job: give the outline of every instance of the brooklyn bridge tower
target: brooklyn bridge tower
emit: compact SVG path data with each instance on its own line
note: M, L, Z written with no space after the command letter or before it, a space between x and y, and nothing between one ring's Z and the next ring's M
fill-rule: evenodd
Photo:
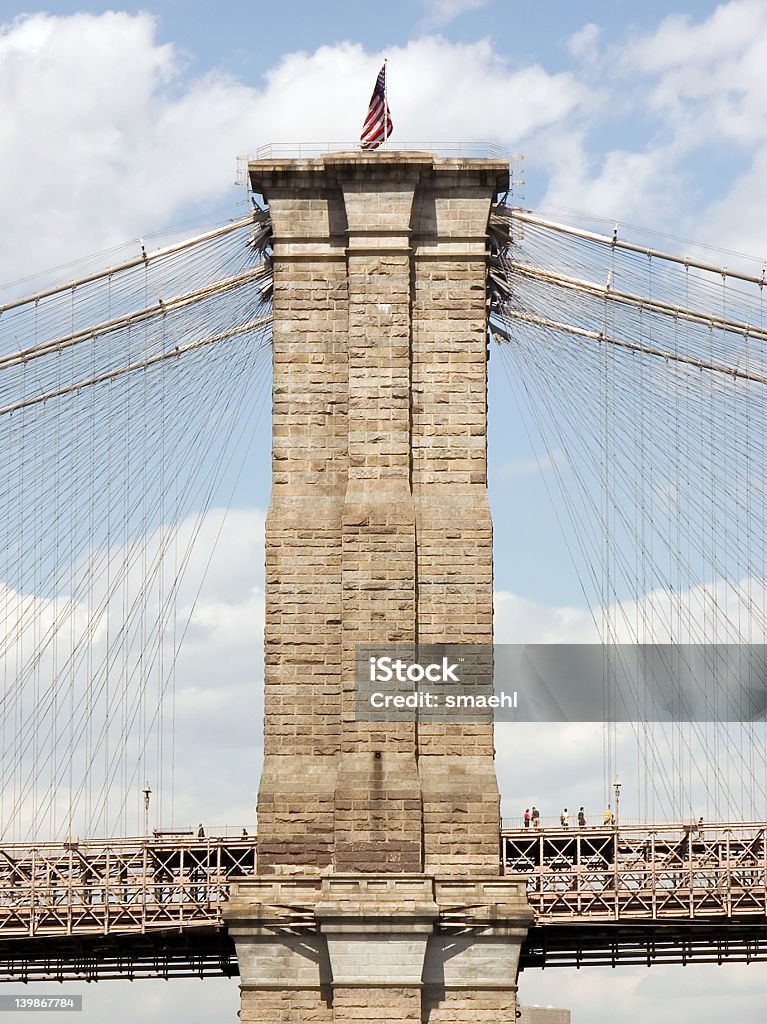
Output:
M241 969L243 1022L418 1021L478 1024L514 1020L518 952L530 917L523 883L499 875L499 797L495 773L492 723L360 722L355 710L355 652L359 644L488 643L492 638L492 530L486 482L488 220L491 202L508 187L509 167L503 160L441 158L425 152L335 153L307 160L258 160L249 165L252 187L267 199L274 231L273 428L272 491L266 526L265 755L258 796L258 877L236 886L226 914Z

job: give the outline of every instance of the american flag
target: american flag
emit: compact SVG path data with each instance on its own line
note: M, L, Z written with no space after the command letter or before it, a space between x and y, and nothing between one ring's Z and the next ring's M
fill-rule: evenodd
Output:
M386 61L378 74L373 94L370 101L368 113L363 126L360 141L360 147L364 150L370 150L378 148L391 134L393 126L388 106L386 94Z

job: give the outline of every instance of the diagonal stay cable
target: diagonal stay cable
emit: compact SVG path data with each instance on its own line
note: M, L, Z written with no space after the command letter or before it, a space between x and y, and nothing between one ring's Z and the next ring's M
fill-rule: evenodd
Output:
M108 267L91 274L0 305L0 316L6 312L25 305L38 303L43 299L67 292L79 287L107 279L118 273L138 267L167 257L247 226L259 221L258 215L254 212L245 217L199 235L189 238L154 251Z
M157 363L178 357L189 351L210 345L256 328L267 326L271 321L271 316L267 315L247 322L243 324L174 348L172 351L156 354L152 356L76 382L71 384L0 408L0 415L7 415L22 409L43 403L50 399L74 393L90 386L109 381L135 371L147 368Z
M541 227L576 238L594 242L614 248L651 257L682 266L742 281L764 287L767 283L767 279L764 272L758 276L700 261L655 249L611 236L604 235L546 219L519 208L508 208L502 212L496 208L496 216L504 220L520 222Z
M157 303L91 327L58 337L7 355L0 357L0 371L25 363L32 359L58 352L84 341L90 341L100 336L109 334L120 328L132 327L161 315L179 310L217 295L222 295L247 283L262 277L269 281L270 271L267 264L261 263L254 268L188 293L165 300L160 299Z
M686 364L702 370L707 370L739 379L752 381L761 384L767 384L767 374L761 373L715 361L692 356L640 342L634 342L609 335L604 332L591 330L504 306L502 312L504 317L590 340L613 345L646 355L650 355L669 361ZM501 328L500 334L504 341L509 339L508 333Z
M668 315L677 320L684 320L733 333L752 339L767 341L767 329L701 311L673 305L659 300L618 290L516 261L504 261L504 265L512 275L548 282L564 289L581 292L603 300L633 306L641 310ZM494 282L504 289L508 289L508 279L491 272Z

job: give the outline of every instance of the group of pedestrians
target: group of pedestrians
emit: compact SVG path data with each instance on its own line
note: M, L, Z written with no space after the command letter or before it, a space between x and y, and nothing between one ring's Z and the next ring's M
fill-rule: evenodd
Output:
M582 805L577 814L577 827L582 828L586 827L587 824L584 807ZM569 828L570 822L568 809L565 807L560 815L560 826L563 828Z
M532 828L540 828L540 814L537 808L533 805L532 809L526 808L523 816L524 828L530 828L532 823Z
M534 806L531 808L526 808L523 817L523 824L525 829L531 828L537 829L541 828L540 821L540 811ZM612 826L616 824L616 820L609 804L603 814L603 826ZM587 821L584 808L582 805L577 812L576 820L578 829L587 827ZM567 807L564 807L560 815L560 827L566 829L570 827L570 816Z

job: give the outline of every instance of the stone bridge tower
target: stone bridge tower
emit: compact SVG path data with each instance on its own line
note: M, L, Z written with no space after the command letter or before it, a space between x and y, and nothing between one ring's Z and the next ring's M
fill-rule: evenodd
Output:
M242 973L242 1022L414 1022L478 1024L514 1021L518 952L530 916L521 882L499 876L499 804L491 724L366 723L355 719L354 652L360 643L486 643L492 640L492 531L486 484L487 230L491 200L508 186L508 164L500 160L440 158L423 152L337 153L309 160L260 160L250 164L251 185L268 200L274 230L273 485L266 527L265 753L258 798L258 878L238 885L226 910Z

